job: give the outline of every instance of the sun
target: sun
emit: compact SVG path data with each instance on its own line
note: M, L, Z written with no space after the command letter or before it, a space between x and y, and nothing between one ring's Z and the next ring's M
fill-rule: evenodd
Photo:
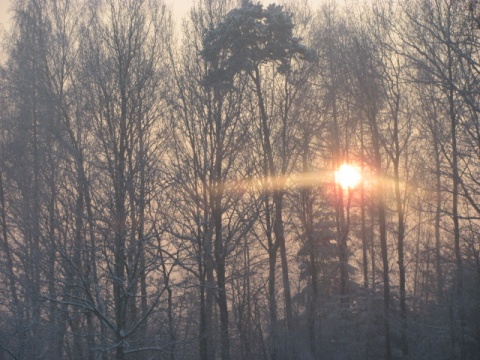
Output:
M345 163L344 162L336 172L335 170L335 182L341 186L344 190L349 189L356 187L359 183L361 179L361 175L357 168L352 165Z

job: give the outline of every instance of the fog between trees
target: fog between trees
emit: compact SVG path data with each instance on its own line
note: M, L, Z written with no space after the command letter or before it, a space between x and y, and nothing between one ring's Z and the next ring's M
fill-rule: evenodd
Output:
M3 62L0 71L0 359L465 359L480 358L480 6L476 1L410 0L369 3L322 1L312 8L305 0L265 6L250 1L198 0L184 22L174 18L168 6L158 0L14 0L11 28L3 37ZM347 189L335 182L334 172L344 163L353 164L361 173L360 183Z

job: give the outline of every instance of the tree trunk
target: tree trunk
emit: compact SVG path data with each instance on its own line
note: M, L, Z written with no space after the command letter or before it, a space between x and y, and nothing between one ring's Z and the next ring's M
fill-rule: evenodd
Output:
M265 194L264 197L266 225L266 233L268 245L268 255L269 267L268 288L269 314L269 352L271 360L276 360L277 358L278 335L277 314L276 287L276 266L278 246L274 243L272 235L271 216L271 212L269 198L268 194Z
M368 289L369 284L368 277L368 246L366 230L366 214L365 205L365 185L364 181L360 181L360 196L361 218L361 228L362 250L362 259L363 275L363 279L364 289ZM363 120L361 123L360 129L361 165L361 173L364 177L364 149L363 126Z
M284 290L285 312L287 326L289 333L289 340L294 333L293 314L289 277L288 270L288 259L287 259L283 219L283 189L277 189L279 180L277 176L281 175L277 171L274 161L270 135L270 129L268 123L268 118L262 92L260 76L260 72L257 67L251 76L255 84L256 93L259 104L261 127L263 139L262 144L267 167L267 173L270 177L269 181L276 182L275 187L272 192L274 208L273 232L275 236L275 246L279 247L282 270L282 278ZM293 346L291 351L296 351Z
M397 239L398 251L399 280L400 300L401 333L401 342L402 354L404 358L408 357L408 340L407 336L408 332L407 316L406 301L406 280L404 260L404 248L405 226L404 211L402 201L400 188L399 165L399 157L397 152L397 156L394 160L394 174L395 190L396 206L398 225L398 235ZM395 145L398 146L398 138Z
M440 151L438 141L437 127L435 123L435 130L433 136L434 147L435 157L435 174L436 178L435 193L435 198L436 202L435 207L435 266L437 278L437 294L438 300L442 299L443 297L444 280L442 267L441 250L441 238L440 234L441 218L442 207L441 180L441 166Z
M448 47L448 56L449 64L448 68L449 80L449 91L448 96L451 131L452 151L452 175L453 179L452 198L452 217L454 228L454 247L456 262L456 295L455 304L458 311L460 326L459 332L460 342L460 360L466 359L465 328L465 313L463 295L463 265L460 246L460 230L458 208L458 203L460 179L458 168L457 137L456 133L457 127L457 117L455 111L454 99L453 78L452 69L453 65L452 52L450 45Z
M383 280L384 286L383 290L384 302L384 324L385 338L386 360L390 360L392 358L391 349L390 322L390 289L389 276L388 251L386 225L386 212L383 191L383 186L379 186L378 202L379 220L380 240L383 270Z
M376 190L377 194L377 202L379 222L379 233L383 271L383 280L384 312L383 317L385 336L385 356L386 360L390 360L392 358L391 345L390 322L390 288L389 275L388 252L387 235L386 212L383 178L382 165L380 149L380 141L376 116L372 115L370 120L371 122L373 148L375 159L375 166L377 182Z

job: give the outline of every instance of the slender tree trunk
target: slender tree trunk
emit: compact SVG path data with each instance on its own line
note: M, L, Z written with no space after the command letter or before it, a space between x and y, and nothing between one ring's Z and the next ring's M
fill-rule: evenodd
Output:
M147 180L146 178L147 154L145 148L145 135L143 131L142 121L137 124L139 136L139 149L140 175L140 187L138 203L138 229L139 253L140 283L140 309L142 318L148 313L148 305L147 298L148 294L147 289L147 277L145 269L146 265L145 252L145 216L147 200L146 185ZM144 325L141 326L140 333L141 338L146 338L148 331L148 322L146 318Z
M370 210L370 228L369 233L371 237L370 251L371 263L371 286L372 290L375 290L377 284L376 279L376 262L375 253L376 255L375 246L376 248L375 241L375 235L374 230L375 226L375 222L374 205L372 201L372 204L369 210Z
M219 309L220 321L221 356L223 360L229 360L230 358L229 328L228 309L226 291L226 279L225 256L225 251L222 239L222 233L221 214L218 210L221 205L219 199L216 199L215 209L213 215L215 219L215 256L217 280L217 300Z
M246 358L249 359L253 358L253 353L255 349L253 349L252 339L254 339L254 329L252 324L252 320L254 317L252 303L251 279L250 270L252 266L250 255L250 250L247 237L245 237L244 249L245 255L245 264L244 268L247 273L245 280L244 288L246 288L247 307L246 322L245 344L246 348L245 350Z
M388 360L392 359L391 348L390 325L390 289L389 276L388 253L386 226L386 212L384 200L384 196L382 193L384 187L380 185L378 198L379 214L380 241L382 258L384 291L383 290L384 300L384 326L385 336L386 358Z
M290 281L289 283L288 263L284 231L283 218L283 192L279 191L274 193L275 215L274 225L273 228L276 240L279 245L280 254L282 269L282 275L285 303L285 309L287 321L287 326L290 332L290 336L294 336L293 309L291 298Z
M215 112L213 115L215 135L214 139L215 145L215 151L213 169L213 193L211 197L212 213L214 223L215 239L215 247L214 252L216 264L217 284L217 301L219 306L221 347L222 360L230 360L230 354L229 318L226 288L226 251L223 234L223 225L222 220L223 216L222 201L224 192L222 183L224 150L223 145L223 137L222 110L223 102L218 89L214 90L214 104Z
M418 214L416 243L415 246L415 266L414 270L413 289L413 308L415 312L417 309L417 304L419 296L418 295L418 281L419 283L418 277L420 262L420 245L422 229L422 213L423 211L421 201L420 199L418 202L419 203Z
M368 289L369 284L368 279L368 245L367 238L366 229L365 190L365 185L364 181L360 181L360 196L361 218L361 228L362 250L362 256L363 278L364 288ZM364 175L364 150L363 127L363 121L360 128L361 144L360 143L361 149L361 171L363 177Z
M437 278L437 294L438 300L442 299L443 297L444 280L442 267L441 250L441 238L440 233L441 219L442 205L441 172L441 166L440 151L438 142L437 127L435 123L435 129L433 137L435 157L435 174L436 178L435 193L436 200L435 209L435 266Z
M309 256L310 270L310 284L311 292L308 299L308 316L307 323L309 338L310 350L313 357L316 356L317 349L316 345L317 341L316 324L317 314L316 314L318 299L318 287L317 260L315 243L313 231L313 205L312 192L309 188L302 191L303 206L304 218L307 246ZM304 173L307 173L308 169L306 162L306 157L305 155L304 164Z
M2 246L6 259L8 285L12 299L13 304L16 310L15 318L16 324L16 328L20 328L23 321L23 313L21 305L17 291L14 267L14 264L11 252L11 246L9 243L9 235L7 220L6 215L7 213L3 179L3 172L0 167L0 216L2 231L2 235L3 239ZM0 166L4 166L2 163Z
M127 223L126 194L127 196L126 181L126 168L128 139L127 136L127 98L124 80L121 75L119 81L121 97L121 107L117 149L114 155L115 166L110 175L113 181L114 193L114 207L112 215L115 222L113 230L115 235L114 262L114 273L113 286L115 317L117 347L116 348L116 360L124 360L126 355L125 352L125 336L126 332L129 297L127 289L127 280L125 274L127 263L126 249ZM108 121L114 121L112 118Z
M453 78L452 71L453 61L450 46L449 47L449 68L448 68L450 84L448 97L449 103L449 111L451 126L452 156L452 175L453 179L452 198L452 217L454 228L454 246L457 272L456 275L456 308L457 306L460 325L459 333L460 341L460 359L466 359L465 336L465 314L463 296L463 266L460 245L460 230L458 208L458 203L460 179L459 175L458 166L457 139L456 131L457 129L457 122L454 101Z
M277 358L278 335L277 314L276 287L276 266L278 246L274 243L272 235L271 216L271 212L268 192L264 197L266 225L266 233L268 245L269 274L268 281L269 318L269 354L271 360L276 360Z
M282 276L284 292L285 311L287 326L290 336L294 335L293 311L288 270L288 261L286 251L283 217L283 189L278 189L274 188L272 192L274 208L273 232L275 236L275 241L280 251L280 255L282 270ZM268 123L268 118L266 110L261 86L260 73L258 67L251 76L255 84L255 88L260 110L261 127L263 139L262 143L263 147L264 155L266 159L267 171L272 181L278 182L276 177L280 175L277 171L274 161L270 135L270 129ZM296 351L293 346L292 351Z
M390 326L390 288L389 275L388 252L387 235L386 212L383 178L382 165L380 149L380 140L375 116L372 116L371 120L372 136L374 150L377 182L376 193L377 191L377 202L379 222L379 233L383 271L383 280L384 312L383 317L385 336L385 356L386 360L392 359Z
M217 349L216 345L218 341L215 337L215 327L214 308L215 290L216 288L214 276L214 261L212 251L212 246L210 234L207 234L207 246L205 247L207 252L206 267L205 269L206 273L206 302L205 304L206 308L207 344L208 355L208 359L216 358Z
M345 216L344 192L340 185L337 185L336 195L337 201L336 217L337 229L338 256L339 260L340 268L340 295L342 299L342 303L347 301L348 273L348 248L347 244L348 232L348 227L347 222Z
M206 274L204 269L205 265L201 258L198 262L198 271L200 278L200 307L199 309L200 313L199 336L199 351L201 360L208 360L208 332L207 315L206 292L206 288L207 284L206 279ZM199 246L199 253L202 254L202 242L201 240L198 242Z
M87 272L91 278L93 284L98 284L97 261L97 255L95 231L95 227L92 202L90 194L90 186L87 177L85 173L83 161L79 165L78 170L80 174L81 184L84 188L85 204L87 219L89 241L90 251L87 252L88 261L86 261L85 265ZM100 324L100 339L106 339L106 326L102 321ZM92 331L92 337L91 342L92 346L90 349L90 356L93 357L96 351L94 350L93 345L95 345L97 340ZM97 288L94 288L92 292L97 296L101 296L98 292ZM106 360L106 354L104 351L101 356L102 360ZM103 312L106 310L101 306L98 311ZM83 160L83 155L79 157Z
M402 354L404 358L408 357L408 340L407 336L408 332L407 316L406 301L406 280L404 258L404 248L405 226L404 211L402 201L400 188L399 165L399 157L397 152L397 156L394 160L394 174L395 190L396 206L398 225L398 235L397 239L398 251L399 280L400 300L401 334L401 342ZM398 146L398 138L395 145Z

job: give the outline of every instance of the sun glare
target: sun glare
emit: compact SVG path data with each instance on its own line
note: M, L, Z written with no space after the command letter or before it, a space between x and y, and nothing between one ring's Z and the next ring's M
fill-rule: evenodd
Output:
M359 171L353 166L349 164L345 163L340 166L340 167L335 173L335 182L340 185L344 189L351 189L357 186L361 179L361 175Z

